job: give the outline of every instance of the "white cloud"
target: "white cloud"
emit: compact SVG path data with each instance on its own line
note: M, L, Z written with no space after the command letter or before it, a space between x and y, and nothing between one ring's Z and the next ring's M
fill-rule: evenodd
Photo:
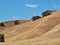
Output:
M60 8L60 4L56 5L58 4L53 4L53 7L56 8Z
M36 4L25 4L25 6L33 8L37 8L39 6Z
M12 16L12 18L20 18L17 16Z

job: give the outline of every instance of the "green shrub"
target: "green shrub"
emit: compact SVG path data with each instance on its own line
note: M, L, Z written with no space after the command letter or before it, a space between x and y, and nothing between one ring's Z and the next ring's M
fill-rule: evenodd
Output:
M0 23L0 26L4 27L5 25L2 23Z
M31 19L34 21L42 17L38 16L33 16Z
M53 10L47 10L42 13L42 17L44 17L50 15L51 15L52 12L55 12L55 10L51 11Z
M4 34L0 34L0 42L5 42L4 39Z
M15 23L15 25L18 25L19 24L19 20L16 20Z

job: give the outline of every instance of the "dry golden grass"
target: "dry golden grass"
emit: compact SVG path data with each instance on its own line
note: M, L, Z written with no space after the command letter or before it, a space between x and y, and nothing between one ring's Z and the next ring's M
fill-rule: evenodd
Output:
M0 22L4 24L4 27L10 27L15 26L15 22L16 20L12 20L12 21ZM31 20L18 20L16 21L20 24L26 23L30 21ZM1 27L1 26L0 25L0 27Z
M4 31L5 35L6 33L7 41L9 41L22 40L35 38L38 37L39 37L49 31L53 28L55 28L53 27L59 24L60 24L60 12L55 12L57 13L54 13L51 15L40 19L35 21L31 21L27 23L13 27L6 30ZM10 38L11 38L11 39L10 40Z
M8 28L16 26L15 23L16 20L12 20L12 21L0 22L4 24L4 26L1 26L0 24L0 31L3 31ZM30 21L31 20L18 20L18 22L20 25L26 23Z
M24 42L16 41L10 42L0 43L0 45L60 45L60 39L51 39L47 40L40 41L32 42L28 42L24 41L26 42L22 41Z
M37 20L35 21L30 21L27 23L26 23L12 27L8 28L5 30L1 32L0 33L1 33L5 34L6 42L4 43L0 43L2 45L60 45L59 41L60 43L60 27L59 29L60 25L60 11L56 11L58 12L55 12L51 15Z

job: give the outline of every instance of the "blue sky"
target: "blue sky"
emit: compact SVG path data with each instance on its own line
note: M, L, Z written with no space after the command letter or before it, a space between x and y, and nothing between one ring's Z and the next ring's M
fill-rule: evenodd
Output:
M26 20L31 19L32 15L33 16L39 15L40 16L43 11L48 10L60 10L60 0L0 0L0 22L11 20Z

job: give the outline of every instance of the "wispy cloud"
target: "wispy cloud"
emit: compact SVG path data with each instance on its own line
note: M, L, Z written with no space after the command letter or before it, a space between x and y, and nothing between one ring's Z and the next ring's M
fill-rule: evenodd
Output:
M12 16L12 18L20 18L17 16Z
M25 6L32 8L37 8L39 6L36 4L25 4Z
M56 8L60 8L60 4L53 4L53 7Z

